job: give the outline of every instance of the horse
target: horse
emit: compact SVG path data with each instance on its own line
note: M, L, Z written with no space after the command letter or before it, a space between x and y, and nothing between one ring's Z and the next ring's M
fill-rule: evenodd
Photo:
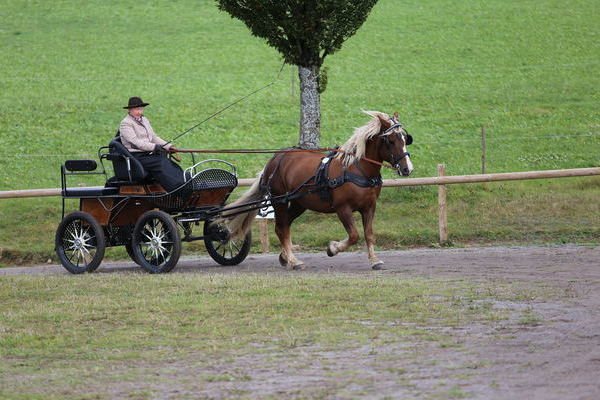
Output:
M331 241L327 247L327 256L334 256L358 242L359 235L353 219L354 211L361 214L369 261L373 270L382 269L383 263L376 255L374 249L375 238L372 225L376 208L376 201L380 194L382 182L380 172L386 161L400 176L409 176L413 169L407 147L412 141L412 137L404 129L396 113L391 117L387 114L375 111L363 111L372 117L366 125L355 129L353 135L328 158L321 153L304 152L295 148L280 152L271 158L248 191L229 206L244 210L243 204L265 200L278 199L271 201L275 215L275 231L281 244L280 264L288 269L303 269L304 265L293 253L290 232L291 223L307 210L323 213L336 213L348 234L348 238L340 241ZM244 237L250 229L259 210L251 210L228 218L224 214L223 219L232 237ZM322 175L324 179L318 182L319 170Z

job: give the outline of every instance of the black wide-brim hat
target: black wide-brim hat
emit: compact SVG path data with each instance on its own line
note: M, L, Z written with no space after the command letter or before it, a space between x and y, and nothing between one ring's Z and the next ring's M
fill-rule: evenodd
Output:
M140 97L131 97L130 99L129 97L128 105L122 108L127 109L128 109L140 107L145 107L149 105L149 103L145 103Z

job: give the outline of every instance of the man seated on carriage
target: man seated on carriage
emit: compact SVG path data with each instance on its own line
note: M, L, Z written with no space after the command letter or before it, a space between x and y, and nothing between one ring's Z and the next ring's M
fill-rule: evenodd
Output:
M144 107L149 106L139 97L131 97L128 102L128 105L122 108L129 110L127 116L121 121L119 130L122 144L142 165L150 174L156 180L169 192L184 184L184 176L181 168L167 157L167 153L174 153L178 151L173 145L158 137L151 126L149 121L143 114Z

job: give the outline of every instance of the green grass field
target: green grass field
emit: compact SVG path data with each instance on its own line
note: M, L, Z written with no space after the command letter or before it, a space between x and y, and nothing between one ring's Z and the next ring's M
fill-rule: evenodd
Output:
M416 176L435 176L437 163L446 163L448 175L480 173L480 132L483 125L488 133L487 172L499 172L600 166L598 99L600 52L597 1L581 0L566 3L555 0L525 1L508 0L442 2L380 0L359 32L336 54L327 59L329 85L322 97L322 146L340 144L367 118L359 110L397 111L416 141L411 150ZM59 187L59 166L67 158L92 157L115 133L128 97L136 94L152 104L145 110L158 134L169 139L237 98L275 79L282 62L277 52L250 35L242 23L217 10L213 1L160 1L148 3L5 0L0 11L0 163L0 190ZM502 241L597 241L600 225L598 177L568 180L451 187L450 192L450 235L455 244ZM279 83L236 106L178 142L179 148L285 147L297 143L298 89L295 69L288 65L282 70ZM53 232L59 221L59 198L0 201L0 264L39 262L52 257ZM404 190L385 189L379 206L376 227L380 246L428 245L436 241L435 187ZM329 240L343 235L342 228L309 214L300 219L294 235L304 248L320 248ZM222 157L237 164L241 177L254 177L269 156L236 155ZM326 228L316 233L310 228L317 223Z

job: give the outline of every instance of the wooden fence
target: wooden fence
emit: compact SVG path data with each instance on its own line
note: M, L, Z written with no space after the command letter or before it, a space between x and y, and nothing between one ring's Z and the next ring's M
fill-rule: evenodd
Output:
M398 187L413 186L438 185L439 231L439 237L440 243L445 243L448 239L447 217L446 210L446 190L445 185L452 184L458 184L520 180L540 179L574 177L589 176L600 175L600 167L557 170L533 171L504 173L488 174L445 176L445 166L441 163L438 167L438 177L391 179L387 179L383 181L383 187ZM16 190L0 192L0 199L5 198L20 198L54 196L61 196L61 189L32 189L30 190ZM250 186L254 181L254 179L239 179L238 186Z

